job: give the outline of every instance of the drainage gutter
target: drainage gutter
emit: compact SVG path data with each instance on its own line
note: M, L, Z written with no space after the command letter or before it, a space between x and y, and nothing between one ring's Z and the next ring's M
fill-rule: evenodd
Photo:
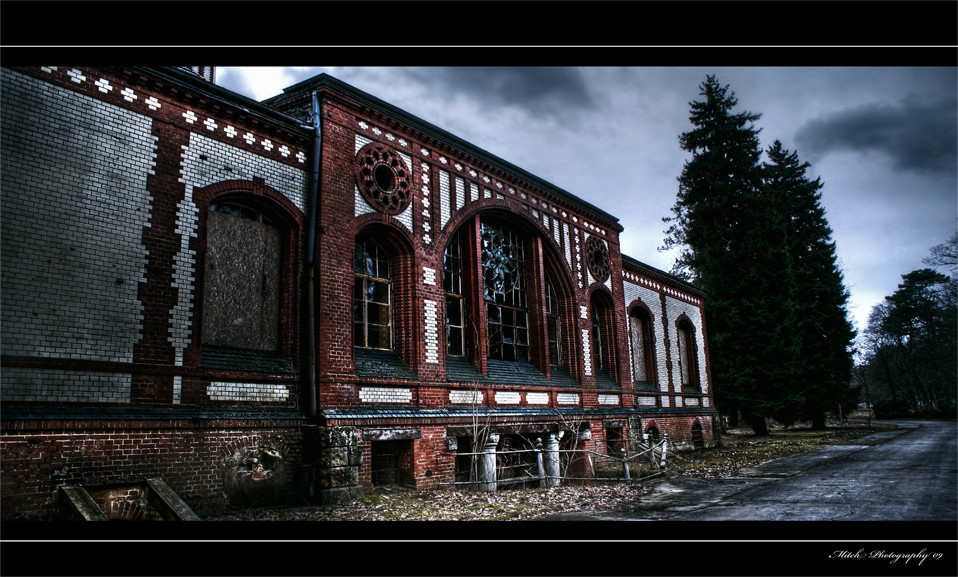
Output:
M307 288L307 313L308 355L307 366L308 415L312 417L317 416L317 395L316 322L315 299L315 249L319 199L319 182L322 142L321 122L319 100L317 92L312 91L312 118L314 138L308 195L309 209L306 245Z

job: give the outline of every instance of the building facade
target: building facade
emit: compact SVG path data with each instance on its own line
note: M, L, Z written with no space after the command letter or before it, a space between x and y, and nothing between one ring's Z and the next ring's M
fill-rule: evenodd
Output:
M197 512L214 511L229 503L263 503L291 495L328 504L394 482L437 489L478 481L493 489L498 479L473 458L534 444L610 453L633 445L643 434L668 436L678 448L711 445L717 416L713 404L702 293L693 286L620 253L621 226L615 216L402 110L324 74L260 103L212 84L213 67L170 68L3 67L2 146L2 515L7 518L55 516L60 486L110 487L161 477Z

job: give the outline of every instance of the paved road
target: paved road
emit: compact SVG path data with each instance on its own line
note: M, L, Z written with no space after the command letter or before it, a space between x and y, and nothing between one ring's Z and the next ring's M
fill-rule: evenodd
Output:
M639 501L630 513L590 512L559 516L566 520L797 521L958 521L958 472L956 442L958 426L955 422L919 421L901 421L898 430L875 434L855 440L855 444L833 446L771 461L755 467L739 470L735 477L720 480L672 479L658 484L653 493Z

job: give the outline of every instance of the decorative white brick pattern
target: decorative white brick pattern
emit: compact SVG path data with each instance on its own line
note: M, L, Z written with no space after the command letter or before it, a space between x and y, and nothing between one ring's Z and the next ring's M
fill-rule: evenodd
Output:
M358 187L354 185L354 191L355 203L354 216L357 217L366 214L379 212L367 202L360 192ZM401 213L393 217L399 222L411 233L413 233L413 212L415 203L410 202L406 210ZM374 141L357 133L355 140L355 152L358 152L363 146ZM412 161L410 156L397 151L397 153L403 160L407 166L412 166Z
M441 227L445 227L449 220L451 215L450 210L451 195L450 184L450 174L446 171L441 170L439 173L440 210Z
M662 392L667 392L668 384L668 375L666 363L666 349L662 326L660 297L658 292L630 281L623 281L624 306L628 307L630 303L639 300L647 306L653 315L651 325L657 371L657 381ZM630 334L629 319L626 315L626 334ZM632 370L632 363L630 362L630 370Z
M175 350L175 365L183 366L183 355L185 348L191 343L193 308L193 293L195 277L195 251L189 249L190 238L196 236L198 210L192 199L192 189L188 188L187 197L178 203L177 226L176 231L180 236L180 249L174 258L173 286L177 289L178 301L171 311L170 334L168 338Z
M579 395L572 393L558 393L557 396L557 405L579 405Z
M422 161L421 166L422 172L421 176L423 184L422 189L423 197L422 201L424 208L422 212L423 218L423 230L427 233L423 235L423 239L426 244L431 244L431 237L429 233L431 232L431 212L427 209L430 205L430 198L431 191L429 186L430 180L430 165ZM424 150L425 155L429 155Z
M432 268L428 267L423 267L423 280L424 284L432 285L436 285L436 270Z
M708 386L704 345L702 341L702 329L701 308L692 304L667 295L666 300L666 311L669 321L669 325L672 359L679 359L678 344L678 338L674 322L680 315L685 314L691 321L695 328L694 335L697 352L698 381L703 393L708 393ZM673 361L673 383L681 383L680 363Z
M685 398L684 399L684 405L687 407L696 407L700 405L700 403L699 398L691 398L687 397Z
M670 397L663 394L660 398L661 407L666 408L670 407Z
M584 361L584 375L592 375L591 343L589 330L583 328L582 333L582 337Z
M521 398L520 393L516 392L507 392L497 391L495 394L495 400L496 404L505 405L519 405Z
M656 402L654 397L648 397L644 396L642 397L638 397L637 402L638 406L655 406Z
M220 401L228 401L278 402L285 401L289 396L289 390L285 385L279 384L224 382L211 382L207 389L207 395L211 400Z
M586 280L586 286L591 286L595 281L590 272L588 266L583 267ZM584 245L587 242L590 236L589 233L583 231L582 237Z
M619 396L617 395L600 394L598 397L598 403L601 405L619 405Z
M263 177L265 184L284 194L300 211L305 211L305 194L307 183L307 175L305 171L195 133L191 133L189 146L184 149L182 159L181 180L186 186L185 199L178 204L177 231L180 236L180 250L174 260L174 282L178 290L178 301L171 313L170 340L176 350L176 365L182 365L183 351L191 341L196 254L189 247L189 239L197 235L198 210L193 201L193 189L228 180L250 180L254 177Z
M177 374L174 378L173 387L173 404L180 404L182 399L182 376Z
M550 395L547 393L526 393L526 400L527 404L532 405L548 405L550 401Z
M465 183L463 179L457 177L455 180L456 202L456 209L458 210L465 206Z
M581 253L580 236L578 232L574 229L573 235L575 246L575 257L576 261L572 268L577 272L579 288L584 288L584 279ZM577 220L574 216L572 220Z
M439 318L440 313L438 303L433 300L425 299L424 304L425 328L425 347L426 357L425 362L435 364L439 364L439 333L438 328L440 319Z
M83 371L5 367L3 371L3 384L1 402L40 402L54 400L67 403L130 403L130 396L132 375L115 373L95 373Z
M480 391L453 390L449 392L449 397L450 403L457 404L481 404L483 401L483 393Z
M359 391L359 397L361 402L375 404L387 404L408 403L412 401L412 389L404 388L374 387L361 387Z
M2 301L0 348L4 355L132 363L134 346L142 333L143 309L137 293L144 279L149 257L142 241L144 227L149 227L151 200L146 188L148 174L153 170L156 147L151 118L9 70L3 70L0 132L0 202L3 223L17 223L16 234L5 232L0 239ZM15 387L12 369L3 368L3 387ZM50 374L57 384L51 384L51 392L71 385ZM119 384L106 385L103 377L89 386L107 386L114 392ZM125 402L125 395L110 396L111 402ZM100 398L91 392L85 400Z

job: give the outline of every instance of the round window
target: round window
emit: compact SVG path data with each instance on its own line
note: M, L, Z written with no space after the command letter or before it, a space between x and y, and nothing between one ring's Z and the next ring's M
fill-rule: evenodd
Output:
M601 283L608 279L610 274L610 264L608 250L604 242L596 236L590 236L586 242L585 248L587 265L588 269L595 281Z
M393 215L401 213L408 207L411 200L410 187L411 182L410 174L404 160L398 153L383 145L376 143L370 143L360 149L356 158L356 183L364 199L375 209L386 214Z

